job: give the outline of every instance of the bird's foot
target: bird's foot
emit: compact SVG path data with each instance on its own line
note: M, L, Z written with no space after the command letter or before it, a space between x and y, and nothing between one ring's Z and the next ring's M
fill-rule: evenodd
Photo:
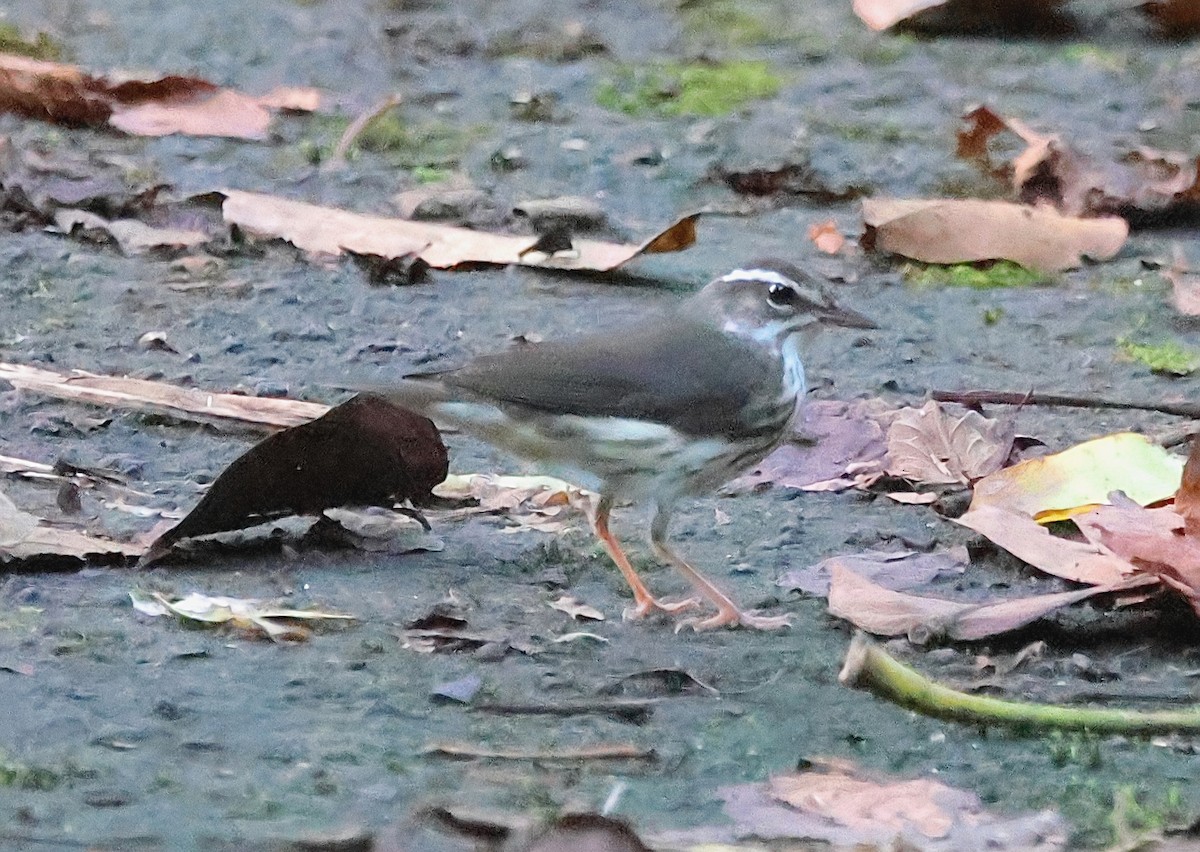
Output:
M700 600L696 598L690 598L678 601L664 601L648 595L646 597L635 599L635 605L623 610L623 620L639 620L655 612L663 612L669 614L673 614L695 608L700 605Z
M794 616L790 614L775 616L758 615L756 611L742 611L735 608L722 608L714 615L705 619L691 618L680 620L675 627L676 633L688 626L696 632L700 632L725 627L741 626L749 629L764 630L775 630L790 627Z

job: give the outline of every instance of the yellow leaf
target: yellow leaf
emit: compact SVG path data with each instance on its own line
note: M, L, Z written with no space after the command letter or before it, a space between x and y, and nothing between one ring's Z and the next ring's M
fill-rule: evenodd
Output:
M1062 520L1108 502L1108 495L1117 489L1139 504L1145 505L1169 498L1179 489L1184 460L1135 433L1117 433L1082 443L1056 454L1025 461L986 476L976 483L971 509L992 506L1032 516L1041 523Z

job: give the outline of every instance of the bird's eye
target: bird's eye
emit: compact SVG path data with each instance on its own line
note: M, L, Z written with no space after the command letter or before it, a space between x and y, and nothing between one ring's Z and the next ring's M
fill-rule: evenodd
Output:
M795 305L798 301L799 295L794 289L783 284L775 283L770 285L767 296L769 303L773 306L782 308Z

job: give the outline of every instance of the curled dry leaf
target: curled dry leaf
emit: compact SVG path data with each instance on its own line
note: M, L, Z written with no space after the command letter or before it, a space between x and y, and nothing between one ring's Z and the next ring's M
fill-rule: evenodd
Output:
M835 221L831 219L817 224L811 225L808 230L808 237L821 252L832 255L839 253L846 243L846 238L840 231Z
M537 241L533 237L483 232L447 225L367 215L255 193L222 189L225 199L222 209L225 221L256 235L285 239L306 252L337 255L346 250L388 258L414 255L435 268L452 268L462 264L528 265L562 270L611 271L642 254L680 251L695 243L698 213L680 219L656 235L638 245L583 239L572 240L575 251L550 254L526 251Z
M960 415L950 413L930 399L921 409L911 408L902 409L892 420L887 437L886 472L890 475L929 485L966 485L999 469L1007 459L1011 451L1014 438L1013 420L990 419L970 409Z
M565 595L547 605L551 608L563 612L575 619L602 621L606 619L602 612L591 606L578 601L573 597Z
M53 217L56 228L69 235L80 229L87 231L99 231L109 235L126 255L139 254L158 249L172 249L179 250L195 247L208 242L209 236L202 231L174 228L155 227L133 219L108 220L87 211L63 208L55 211Z
M433 489L438 497L454 499L476 499L479 504L477 511L501 513L517 523L513 530L533 529L551 533L561 532L581 512L588 515L593 509L598 495L551 476L511 476L487 474L452 474Z
M1179 488L1184 461L1138 433L1116 433L1079 444L1055 454L1023 461L976 481L970 510L990 506L1033 517L1043 523L1060 520L1107 501L1111 492L1120 491L1139 504L1145 505L1167 499Z
M200 502L180 523L157 539L141 560L144 565L166 554L177 540L249 527L281 516L318 514L324 509L342 506L388 506L409 500L418 505L429 502L432 487L446 477L448 466L447 451L431 420L394 405L380 397L363 393L313 421L269 436L230 464L213 483Z
M354 620L355 616L329 612L274 607L257 600L194 593L173 599L159 592L143 593L137 591L128 593L134 608L142 614L155 617L172 614L185 621L212 624L225 624L242 629L262 633L273 641L308 639L309 632L287 622L299 620Z
M945 637L954 640L973 641L1014 631L1058 610L1101 594L1112 594L1155 585L1158 581L1152 576L1133 576L1112 584L1095 586L1071 591L980 603L968 603L915 595L884 588L840 565L834 569L828 604L829 612L873 634L886 636L907 635L911 641L923 644L935 638Z
M257 140L266 138L273 109L305 110L314 108L320 97L315 90L301 89L278 90L261 98L222 88L202 79L172 75L149 81L129 80L118 82L88 74L76 66L0 54L0 109L51 122L92 126L107 125L132 135L159 136L176 133L201 136L218 136Z
M1142 147L1128 150L1112 161L1102 161L1079 152L1057 134L1041 134L1017 119L1002 117L984 105L965 115L966 126L958 133L958 155L985 163L997 175L1010 177L1019 200L1027 204L1046 203L1071 216L1099 216L1116 214L1132 220L1160 219L1178 211L1193 210L1200 199L1200 159L1179 152L1163 151ZM993 139L1009 132L1027 146L1010 162L992 163L988 148Z
M1117 217L1083 219L1061 215L1053 210L1006 202L965 199L930 199L926 200L870 199L863 201L863 213L866 230L862 239L864 248L900 255L924 262L944 264L1008 259L1033 270L1048 272L1078 267L1085 256L1102 261L1114 257L1124 244L1129 231L1126 221Z

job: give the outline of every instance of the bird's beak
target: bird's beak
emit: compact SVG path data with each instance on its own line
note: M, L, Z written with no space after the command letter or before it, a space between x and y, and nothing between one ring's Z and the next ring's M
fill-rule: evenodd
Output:
M835 304L831 304L823 309L818 315L819 321L826 324L859 329L875 329L879 327L876 323L866 316L856 311Z

